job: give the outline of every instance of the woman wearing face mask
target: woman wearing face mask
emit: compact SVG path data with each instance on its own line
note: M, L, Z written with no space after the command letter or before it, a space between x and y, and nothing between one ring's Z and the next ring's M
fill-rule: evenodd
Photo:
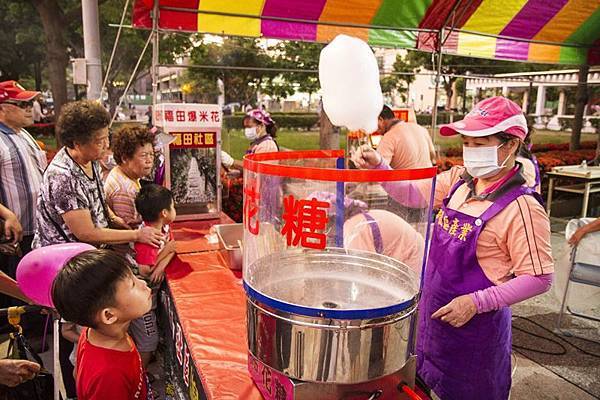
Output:
M551 286L553 275L549 220L538 196L523 176L523 167L516 159L519 148L527 134L526 120L518 105L503 97L495 97L479 102L464 120L440 127L442 136L461 135L463 143L463 156L465 167L455 167L437 176L434 207L439 209L436 215L420 306L419 329L417 340L418 372L431 389L443 399L508 399L511 385L511 305L547 291ZM408 205L423 205L430 189L406 182L397 184L382 184L391 196ZM359 165L387 169L375 151L362 149Z
M277 129L275 122L271 119L270 114L263 110L259 109L254 109L247 112L243 120L244 130L245 137L250 141L250 145L246 152L248 154L275 152L279 151L279 147L275 140ZM226 152L222 152L221 156L223 165L228 168L242 169L243 164L241 161L235 160Z

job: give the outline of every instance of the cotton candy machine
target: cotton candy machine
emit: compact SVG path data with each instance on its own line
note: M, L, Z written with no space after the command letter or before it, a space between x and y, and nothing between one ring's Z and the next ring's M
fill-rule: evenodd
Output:
M412 350L414 343L413 335L423 261L433 168L413 171L368 171L346 170L342 151L319 151L259 154L246 157L244 172L244 286L247 296L249 371L265 398L276 399L402 398L401 392L408 391L414 386L415 366ZM371 203L368 194L361 191L361 183L385 186L398 182L422 185L419 221L409 223L404 220L398 207L391 211Z

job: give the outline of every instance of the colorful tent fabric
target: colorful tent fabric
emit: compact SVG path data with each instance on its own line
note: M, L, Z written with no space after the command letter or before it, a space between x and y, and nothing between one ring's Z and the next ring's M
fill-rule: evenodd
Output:
M340 33L357 36L373 46L410 48L431 51L437 47L438 31L445 27L443 53L477 57L523 61L571 64L600 64L600 0L242 0L159 0L160 11L159 29L308 41L328 42ZM133 26L149 29L152 25L151 14L153 0L135 0Z

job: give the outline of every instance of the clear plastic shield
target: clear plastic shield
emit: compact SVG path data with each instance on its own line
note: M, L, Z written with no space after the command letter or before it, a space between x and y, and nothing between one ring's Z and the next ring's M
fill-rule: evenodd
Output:
M417 298L424 261L431 209L431 197L436 168L412 170L345 170L344 151L296 151L249 155L244 160L244 284L248 295L276 308L300 314L352 319L381 316L397 312Z

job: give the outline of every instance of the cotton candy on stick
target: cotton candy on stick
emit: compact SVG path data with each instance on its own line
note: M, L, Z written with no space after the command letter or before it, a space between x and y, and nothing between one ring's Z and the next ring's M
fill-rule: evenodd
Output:
M330 120L334 125L347 127L351 131L361 130L367 132L374 132L377 128L377 120L383 106L383 98L379 81L379 71L377 61L370 47L362 40L345 35L339 35L321 51L319 66L319 77L323 95L323 107Z

